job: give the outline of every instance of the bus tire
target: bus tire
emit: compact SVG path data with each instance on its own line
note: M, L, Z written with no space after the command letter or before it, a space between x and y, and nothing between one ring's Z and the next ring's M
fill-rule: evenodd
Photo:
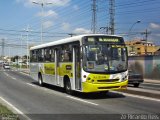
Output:
M39 86L43 86L43 82L42 75L40 73L38 76L38 80Z
M65 85L65 89L66 93L71 95L73 92L71 88L71 84L69 78L67 81L66 79Z
M108 95L106 94L110 91L100 91L100 94L106 96L104 95Z
M139 87L139 83L135 83L134 86L135 87Z

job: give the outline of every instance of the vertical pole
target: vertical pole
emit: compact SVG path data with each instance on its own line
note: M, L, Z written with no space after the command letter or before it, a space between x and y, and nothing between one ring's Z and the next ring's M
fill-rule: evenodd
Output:
M10 61L9 59L9 66L11 64L11 60L10 49L10 45L9 48L9 57Z
M4 39L2 39L2 59L4 56Z
M42 1L41 8L41 15L42 13L41 22L41 44L43 44L43 20L44 10L43 6L44 8L44 3Z
M147 55L147 44L148 34L148 30L146 28L145 36L146 40L145 51L145 55Z
M22 71L22 33L21 35L21 62L20 67L20 71Z
M115 34L115 18L114 20L115 14L115 0L109 0L109 5L110 5L109 9L110 19L110 30L112 35Z
M93 11L92 16L92 21L91 28L91 32L92 30L94 35L96 32L96 25L97 19L96 21L97 17L96 13L97 11L96 0L93 0L92 11Z
M28 58L29 54L28 53L29 53L29 49L28 40L28 34L29 30L27 33L27 68L28 70L28 63L29 65Z
M141 33L141 34L145 34L145 45L146 43L145 48L145 55L147 55L147 44L148 38L148 34L151 34L151 32L148 32L147 28L146 31Z
M29 47L28 42L29 38L28 40L29 32L29 24L27 27L26 33L27 31L27 70L28 68L29 61L28 60L29 52Z

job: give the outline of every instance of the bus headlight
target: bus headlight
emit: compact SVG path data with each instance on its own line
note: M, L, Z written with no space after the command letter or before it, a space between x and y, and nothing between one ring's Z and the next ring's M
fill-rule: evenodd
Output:
M89 77L87 78L87 82L92 83L94 83L94 80Z
M123 78L122 76L122 81L124 81L128 78L126 74Z

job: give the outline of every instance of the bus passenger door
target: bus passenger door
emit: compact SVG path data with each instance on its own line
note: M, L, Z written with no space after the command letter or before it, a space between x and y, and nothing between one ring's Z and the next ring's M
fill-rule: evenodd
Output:
M59 82L59 61L60 63L59 59L60 61L59 55L60 57L60 52L57 48L55 51L55 77L56 85L57 85L61 84Z
M73 82L75 85L75 89L77 90L81 90L81 79L80 78L81 74L81 70L80 67L81 69L80 64L81 66L80 57L80 46L79 45L75 45L73 48L73 81L75 82Z

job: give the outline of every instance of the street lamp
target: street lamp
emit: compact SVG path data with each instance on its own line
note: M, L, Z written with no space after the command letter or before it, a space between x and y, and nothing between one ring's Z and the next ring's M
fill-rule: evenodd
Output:
M137 20L135 23L132 24L132 26L130 28L128 33L128 36L130 36L131 31L136 24L142 22L140 20ZM134 50L133 50L134 47L133 47L133 45L132 45L132 50L131 50L133 52ZM129 38L130 38L130 37Z
M28 60L29 52L29 43L28 45L29 37L29 33L30 29L28 24L27 27L28 28L23 30L26 32L27 32L27 63L26 61L27 65L27 70L29 67L28 68L29 63L29 58Z
M109 27L100 27L100 31L101 29L105 30L105 32L107 35L109 31Z
M42 0L42 2L41 3L34 1L32 3L36 4L41 6L41 16L42 14L41 21L41 43L43 43L43 21L44 9L44 5L54 4L52 3L45 3L44 0Z
M132 25L129 30L128 35L129 36L131 32L132 29L136 24L142 22L139 20L134 23Z

